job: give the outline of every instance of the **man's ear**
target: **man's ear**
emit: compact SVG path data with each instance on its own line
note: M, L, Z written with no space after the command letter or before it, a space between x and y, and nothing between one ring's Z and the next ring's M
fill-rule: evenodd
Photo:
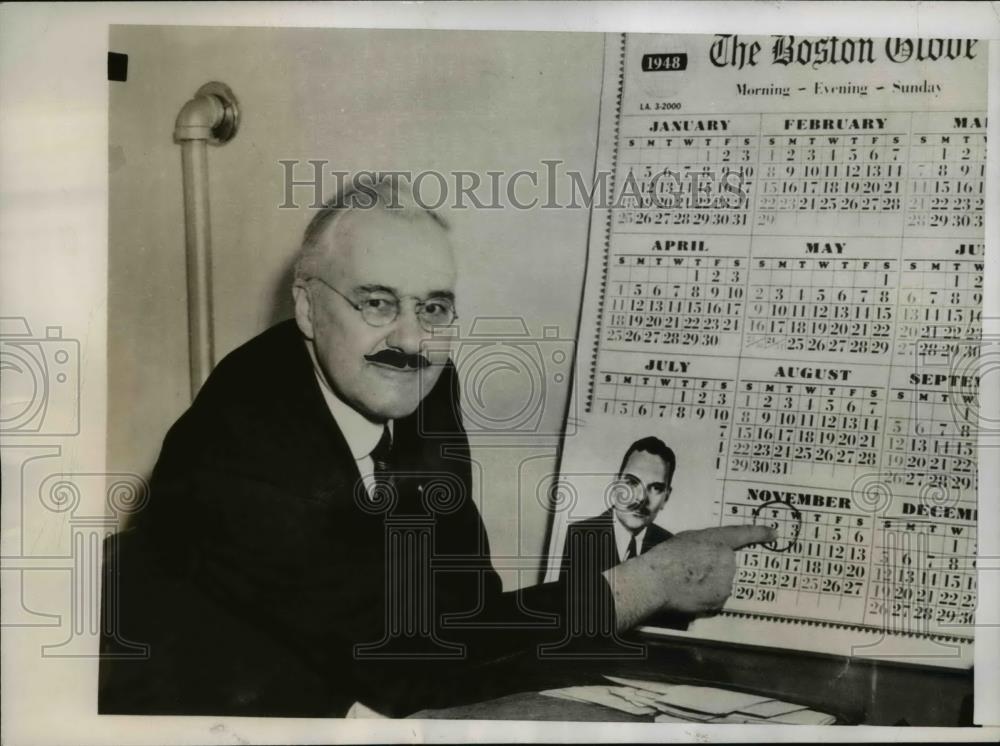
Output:
M312 318L312 308L310 296L304 282L296 281L292 288L292 292L294 301L295 315L296 322L301 332L307 339L312 340L314 336Z

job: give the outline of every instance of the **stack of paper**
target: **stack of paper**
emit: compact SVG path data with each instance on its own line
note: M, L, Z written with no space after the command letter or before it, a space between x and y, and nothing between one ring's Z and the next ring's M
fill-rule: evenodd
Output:
M543 695L570 700L597 704L634 715L652 715L656 713L656 709L635 699L631 699L624 694L625 687L617 687L596 685L594 686L582 686L542 691Z
M614 685L581 686L544 691L544 695L576 701L593 703L638 716L651 715L658 722L751 723L822 725L835 723L835 718L831 715L813 710L804 706L780 701L764 695L755 695L710 687L683 685L606 676Z

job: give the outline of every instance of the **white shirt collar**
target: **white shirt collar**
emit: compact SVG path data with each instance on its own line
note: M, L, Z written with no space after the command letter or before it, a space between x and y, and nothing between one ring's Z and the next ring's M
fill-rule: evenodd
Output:
M314 372L320 385L321 392L330 412L345 438L353 457L357 461L368 457L381 439L385 426L369 420L336 395L316 365L311 348L310 355L314 361ZM388 428L392 434L392 421L388 421Z
M620 561L624 561L627 553L628 546L633 535L620 521L612 508L612 520L617 551ZM636 556L642 553L642 544L647 528L645 527L635 535L636 545Z

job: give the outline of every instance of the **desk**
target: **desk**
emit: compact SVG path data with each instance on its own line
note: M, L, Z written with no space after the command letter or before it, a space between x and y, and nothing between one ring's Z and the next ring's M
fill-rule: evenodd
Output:
M547 661L541 666L526 657L508 662L497 673L496 696L445 709L420 711L411 717L455 719L544 720L650 722L652 717L637 717L603 707L545 697L536 693L547 688L604 683L603 674L721 687L764 694L835 714L843 724L946 726L972 725L973 672L903 666L862 660L720 644L663 639L630 638L645 643L647 654L644 660L570 661Z

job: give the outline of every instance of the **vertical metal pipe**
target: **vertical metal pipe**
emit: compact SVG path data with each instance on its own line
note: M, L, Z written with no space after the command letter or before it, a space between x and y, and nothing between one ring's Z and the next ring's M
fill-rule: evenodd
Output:
M211 244L207 151L208 144L223 144L235 136L239 123L239 112L237 100L227 85L217 82L210 82L201 87L179 112L175 125L174 138L181 146L185 221L190 384L192 400L214 367L214 351Z
M192 400L206 379L214 366L214 348L211 261L211 235L207 156L207 141L191 139L181 143L185 219L190 381Z

